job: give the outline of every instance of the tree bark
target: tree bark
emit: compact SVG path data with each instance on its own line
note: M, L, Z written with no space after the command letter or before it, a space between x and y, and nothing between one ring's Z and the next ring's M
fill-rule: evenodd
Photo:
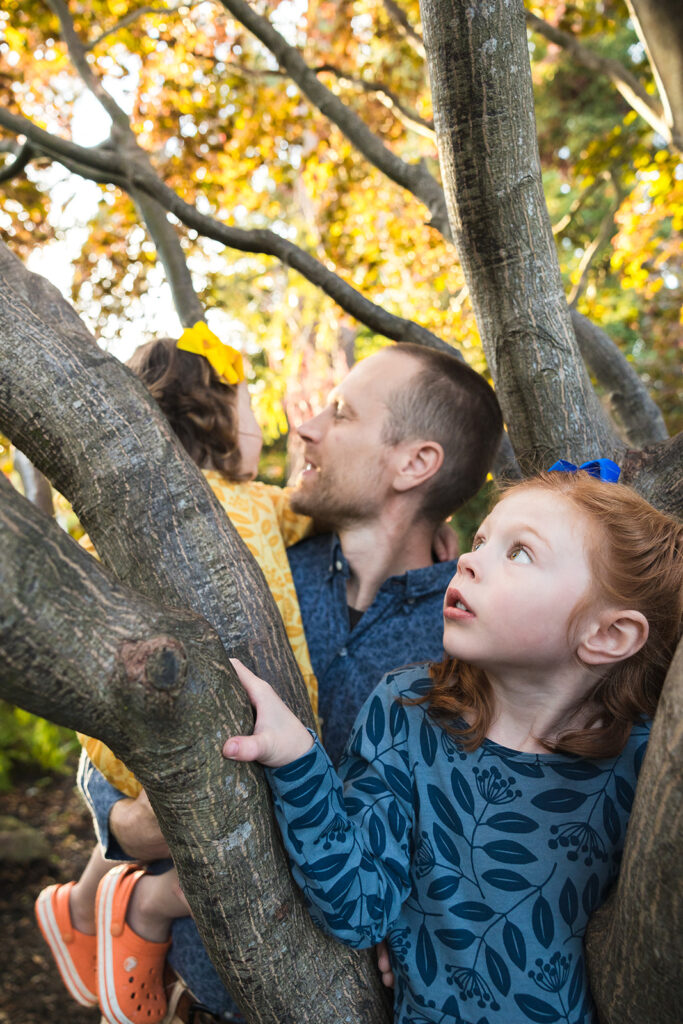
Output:
M580 351L587 367L597 380L607 391L611 409L616 422L622 426L627 443L635 447L640 447L668 439L668 433L662 414L633 368L606 334L576 310L571 310L571 318Z
M578 351L564 292L541 180L524 10L521 0L492 5L423 0L421 6L442 172L454 240L468 285L483 346L518 460L526 472L545 467L558 456L577 462L599 455L620 454L624 446L609 426L592 389Z
M667 677L637 787L618 884L610 899L592 916L586 936L586 951L592 990L599 1009L601 1024L642 1024L646 1022L677 1024L681 1018L680 938L683 933L683 892L680 879L681 865L680 839L683 831L683 641L681 641Z
M239 657L275 684L299 716L311 723L310 707L279 616L261 573L192 462L186 456L142 385L116 360L99 350L80 321L51 285L28 272L4 250L0 286L0 427L70 500L105 564L140 593L123 595L107 574L48 520L48 549L37 542L36 512L13 491L9 502L7 548L17 560L3 567L3 584L15 596L0 617L6 657L0 669L1 691L28 706L108 740L144 783L173 853L206 947L250 1022L307 1022L386 1021L385 998L371 955L358 954L323 938L305 911L278 840L266 784L258 767L232 774L219 757L224 720L238 732L250 731L252 716L244 695L226 687L225 650ZM110 722L109 688L103 707L87 696L101 691L105 680L122 708L131 708L123 723ZM141 594L181 611L161 613L142 600ZM213 669L193 659L200 646ZM15 625L30 608L37 621ZM16 692L20 678L35 696ZM32 538L21 532L21 522L31 523ZM92 611L79 625L83 601ZM161 672L160 688L148 682ZM54 711L63 700L68 711ZM125 633L115 632L120 618ZM83 672L73 667L82 658Z

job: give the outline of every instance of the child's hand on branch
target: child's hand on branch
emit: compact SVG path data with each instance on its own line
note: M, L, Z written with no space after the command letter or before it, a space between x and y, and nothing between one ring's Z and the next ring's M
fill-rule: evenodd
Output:
M295 760L310 750L313 745L312 735L277 695L269 684L258 677L237 659L230 660L256 712L256 721L253 734L249 736L229 737L223 747L223 757L240 761L257 761L270 767L279 767Z

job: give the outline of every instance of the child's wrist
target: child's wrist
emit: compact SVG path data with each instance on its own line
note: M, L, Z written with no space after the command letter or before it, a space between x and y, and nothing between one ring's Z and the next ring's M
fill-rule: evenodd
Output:
M279 765L272 765L272 767L282 767L292 763L309 753L314 744L315 738L312 732L301 724L301 729L297 731L296 737L292 737L292 742L285 755L283 751L283 759Z

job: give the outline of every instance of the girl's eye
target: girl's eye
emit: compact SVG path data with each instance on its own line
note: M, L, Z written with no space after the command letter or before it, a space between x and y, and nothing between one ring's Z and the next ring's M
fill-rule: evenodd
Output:
M473 539L471 551L477 551L485 542L483 537L478 536Z
M518 544L512 548L509 555L510 559L522 564L531 564L531 558L527 550L523 546Z

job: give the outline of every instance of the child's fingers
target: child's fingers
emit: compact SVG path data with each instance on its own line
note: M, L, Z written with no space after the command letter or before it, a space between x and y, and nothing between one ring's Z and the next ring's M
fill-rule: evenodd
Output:
M259 697L267 690L271 689L270 685L259 677L249 669L238 659L231 658L230 661L236 673L241 684L245 690L253 706L257 706Z
M223 756L228 759L247 762L267 760L268 756L271 752L271 744L264 734L256 734L249 736L229 737L222 749Z

